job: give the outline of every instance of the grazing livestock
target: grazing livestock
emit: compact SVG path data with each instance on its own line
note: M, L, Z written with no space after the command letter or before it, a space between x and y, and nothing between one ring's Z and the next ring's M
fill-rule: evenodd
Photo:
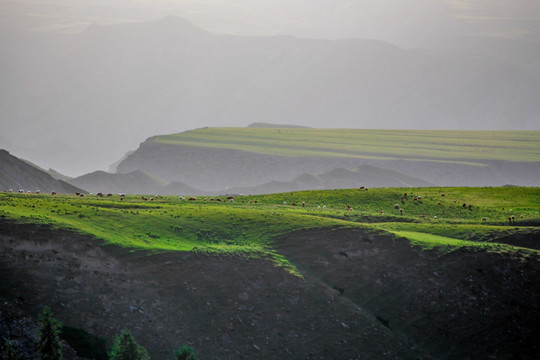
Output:
M394 206L394 207L396 210L400 208L399 204L396 203Z
M470 203L468 206L469 211L470 210L472 210L472 206Z
M293 206L296 206L296 203L294 202L293 201L291 205Z
M79 196L81 197L81 198L85 196L85 195L81 193Z
M467 204L465 203L463 203L462 207L465 208L467 207Z
M108 192L107 197L112 197L113 196L110 192L109 194Z
M515 218L513 214L511 217L512 222L514 222Z
M441 196L444 197L445 195L445 193L442 193Z
M399 209L399 213L402 214L403 214L403 209Z
M75 194L76 196L80 196L80 192L76 192Z
M102 192L98 192L96 195L96 196L101 198L102 197L104 196Z
M436 216L434 216L434 219L438 219L438 217Z
M191 197L187 200L190 201L195 201L198 199L195 197Z
M119 193L118 195L121 197L125 197L127 195L124 193Z
M141 196L141 199L145 201L149 200L144 196Z
M484 216L481 220L485 222L486 220L487 222L487 218L485 217Z
M56 195L56 193L57 192L53 191L52 190L51 195L55 196L53 195Z
M523 219L524 218L523 215L520 215L520 219Z
M36 194L40 194L40 190L38 190L40 189L36 190Z
M319 205L318 204L317 209L321 209L321 206Z
M284 200L283 205L287 205L287 202L285 201Z
M219 202L223 202L223 200L219 198L217 198L216 201Z
M422 197L420 196L418 196L416 197L418 201L422 200Z
M234 196L227 196L227 200L231 200L234 199Z
M229 203L233 203L234 201L234 199L229 199L228 201Z
M438 202L439 207L441 205L443 204L440 202Z
M303 200L302 205L303 208L304 206L305 208L306 204Z
M19 189L18 192L20 193L24 193L24 189Z
M323 205L323 209L326 209L327 208L326 205Z

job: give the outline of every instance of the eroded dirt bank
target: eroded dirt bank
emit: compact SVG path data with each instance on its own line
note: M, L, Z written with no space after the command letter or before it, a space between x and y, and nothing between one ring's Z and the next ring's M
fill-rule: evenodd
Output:
M372 235L356 230L298 232L283 238L277 244L277 250L291 260L308 279L315 279L327 284L355 304L373 315L393 333L395 337L406 339L423 357L439 359L535 359L540 352L540 348L537 341L540 337L538 322L540 318L540 263L538 259L527 258L519 254L512 255L458 250L448 253L433 251L423 251L417 247L411 247L409 241Z
M103 246L98 240L70 232L54 230L46 226L20 225L0 219L0 297L19 299L24 310L36 317L44 305L50 306L57 317L65 324L79 327L110 340L124 328L130 329L139 343L146 347L154 359L171 359L173 349L188 342L203 359L373 359L418 358L418 354L404 337L398 336L370 314L360 309L346 297L340 296L323 282L294 277L267 260L180 253L151 254L147 252L134 252L111 246Z

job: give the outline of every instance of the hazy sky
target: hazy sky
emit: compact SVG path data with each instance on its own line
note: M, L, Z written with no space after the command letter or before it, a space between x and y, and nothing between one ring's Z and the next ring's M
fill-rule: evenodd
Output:
M54 31L79 32L91 23L106 24L121 22L133 22L159 19L167 15L174 15L184 17L209 30L244 35L270 35L283 34L330 39L343 38L371 38L384 40L403 46L423 46L441 37L468 36L486 36L512 38L525 38L540 41L540 0L221 0L64 0L36 1L26 0L12 1L2 0L0 9L3 20L22 21L21 16L33 17L33 21L25 19L23 24L34 31Z

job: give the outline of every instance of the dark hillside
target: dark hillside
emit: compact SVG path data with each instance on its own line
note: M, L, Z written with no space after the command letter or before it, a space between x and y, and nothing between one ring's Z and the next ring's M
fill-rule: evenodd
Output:
M346 298L339 297L324 283L298 278L277 267L269 260L262 259L177 252L156 254L108 246L102 248L99 241L70 232L53 230L42 226L17 225L0 219L0 248L4 255L0 259L0 297L23 299L23 307L35 315L47 303L62 322L111 339L126 327L140 343L148 349L152 358L171 358L173 348L188 342L200 355L201 359L308 359L383 359L408 358L417 354L404 340L394 335L371 315L358 308Z
M78 187L71 185L64 181L56 179L46 172L25 162L10 154L5 150L0 150L0 191L6 191L10 189L17 191L21 190L35 192L38 190L42 192L72 193L85 191Z
M82 328L110 339L124 328L129 329L154 358L168 358L177 344L188 343L205 359L439 359L534 358L538 352L536 321L540 315L539 261L535 258L464 250L444 254L413 247L404 239L394 239L357 230L302 231L282 238L276 248L291 259L303 275L303 279L291 275L268 260L230 255L222 256L199 253L172 252L155 254L108 246L90 237L45 226L21 225L0 219L0 297L21 299L23 308L35 315L47 303L64 323Z

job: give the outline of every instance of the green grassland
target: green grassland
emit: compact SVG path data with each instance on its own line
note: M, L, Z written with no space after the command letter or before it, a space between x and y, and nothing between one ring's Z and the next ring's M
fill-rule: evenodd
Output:
M273 250L272 241L293 231L328 228L361 228L368 232L406 238L414 245L430 249L436 248L448 251L462 247L474 248L484 251L519 251L538 255L540 246L526 248L507 244L504 240L515 237L535 239L540 238L540 188L505 187L501 188L395 188L362 190L358 189L312 191L250 196L236 196L233 202L226 201L225 197L207 198L200 197L193 201L175 196L166 196L146 201L141 196L129 195L123 199L118 196L99 198L93 195L86 196L0 193L0 216L22 222L52 225L57 228L70 229L97 237L108 243L130 248L157 251L198 251L243 254L247 256L270 256L283 265L288 266L288 261ZM514 215L514 222L508 221Z
M477 159L525 162L537 162L540 157L540 131L440 131L418 130L375 130L331 129L251 128L203 128L177 134L152 137L152 141L164 144L198 146L204 147L234 149L263 154L286 156L311 156L383 159L420 159L438 161L448 161L474 164Z

